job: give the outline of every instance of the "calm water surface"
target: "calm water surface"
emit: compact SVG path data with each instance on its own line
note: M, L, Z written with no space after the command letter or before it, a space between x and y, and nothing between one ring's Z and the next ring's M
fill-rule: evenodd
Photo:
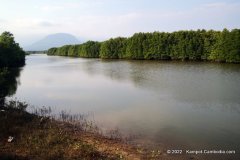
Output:
M94 113L94 118L99 125L104 128L119 128L123 133L140 135L140 139L145 143L177 148L188 147L198 149L238 149L240 142L240 65L228 64L200 63L164 62L154 61L131 61L88 59L59 57L49 57L45 55L31 55L27 57L27 63L21 73L19 86L14 97L38 106L51 106L58 110L66 110L73 113Z

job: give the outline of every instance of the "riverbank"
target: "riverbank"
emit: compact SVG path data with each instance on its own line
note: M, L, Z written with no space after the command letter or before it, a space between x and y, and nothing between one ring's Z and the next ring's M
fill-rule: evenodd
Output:
M11 101L1 107L0 116L0 160L9 159L40 159L91 159L144 159L148 157L146 153L140 148L136 148L125 143L122 140L114 138L108 138L96 132L87 131L83 127L83 125L74 124L67 120L63 121L57 120L47 116L47 109L42 109L34 114L26 112L27 104L21 102Z
M96 160L100 159L109 160L116 160L120 159L133 160L150 159L152 160L163 159L167 160L174 159L182 160L187 159L210 159L217 158L213 155L209 156L200 155L172 154L167 154L166 149L158 150L151 150L147 148L131 145L125 142L120 138L116 138L116 136L109 137L105 136L99 132L96 126L88 124L83 117L82 121L75 121L73 117L61 112L60 119L49 116L49 108L41 108L32 113L27 112L26 109L29 105L25 103L16 101L10 101L0 107L0 160L51 160L55 159L62 160L83 159L90 160Z

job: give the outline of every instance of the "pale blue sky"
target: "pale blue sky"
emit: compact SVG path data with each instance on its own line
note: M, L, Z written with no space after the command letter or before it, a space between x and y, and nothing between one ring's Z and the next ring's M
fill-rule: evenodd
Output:
M178 0L26 0L22 1L18 0L0 0L0 32L7 30L11 32L15 35L16 39L21 45L26 46L40 39L49 34L62 32L72 34L80 39L89 40L104 40L111 37L124 36L130 36L136 32L170 31L196 29L210 29L221 30L224 28L240 28L240 0L186 0L182 1Z

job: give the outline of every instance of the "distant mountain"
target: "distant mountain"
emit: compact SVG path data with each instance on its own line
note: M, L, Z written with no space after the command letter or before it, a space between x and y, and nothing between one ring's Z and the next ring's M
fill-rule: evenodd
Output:
M38 41L29 46L24 48L27 51L39 51L48 50L50 48L54 47L58 47L69 44L78 44L80 43L78 39L72 35L71 34L63 33L55 33L57 34L52 34L47 36L41 40Z

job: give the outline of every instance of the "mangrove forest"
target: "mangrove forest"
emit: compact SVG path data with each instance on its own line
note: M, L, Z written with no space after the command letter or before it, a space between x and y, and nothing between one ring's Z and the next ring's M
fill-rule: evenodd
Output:
M132 37L126 38L120 37L116 38L112 38L103 42L89 41L82 44L74 45L67 45L57 48L52 48L48 50L47 54L50 55L66 56L77 57L94 58L113 59L128 59L151 60L174 60L215 61L219 62L240 63L240 29L235 29L231 30L225 29L222 31L207 30L187 31L178 31L170 33L164 32L142 33L135 33Z

